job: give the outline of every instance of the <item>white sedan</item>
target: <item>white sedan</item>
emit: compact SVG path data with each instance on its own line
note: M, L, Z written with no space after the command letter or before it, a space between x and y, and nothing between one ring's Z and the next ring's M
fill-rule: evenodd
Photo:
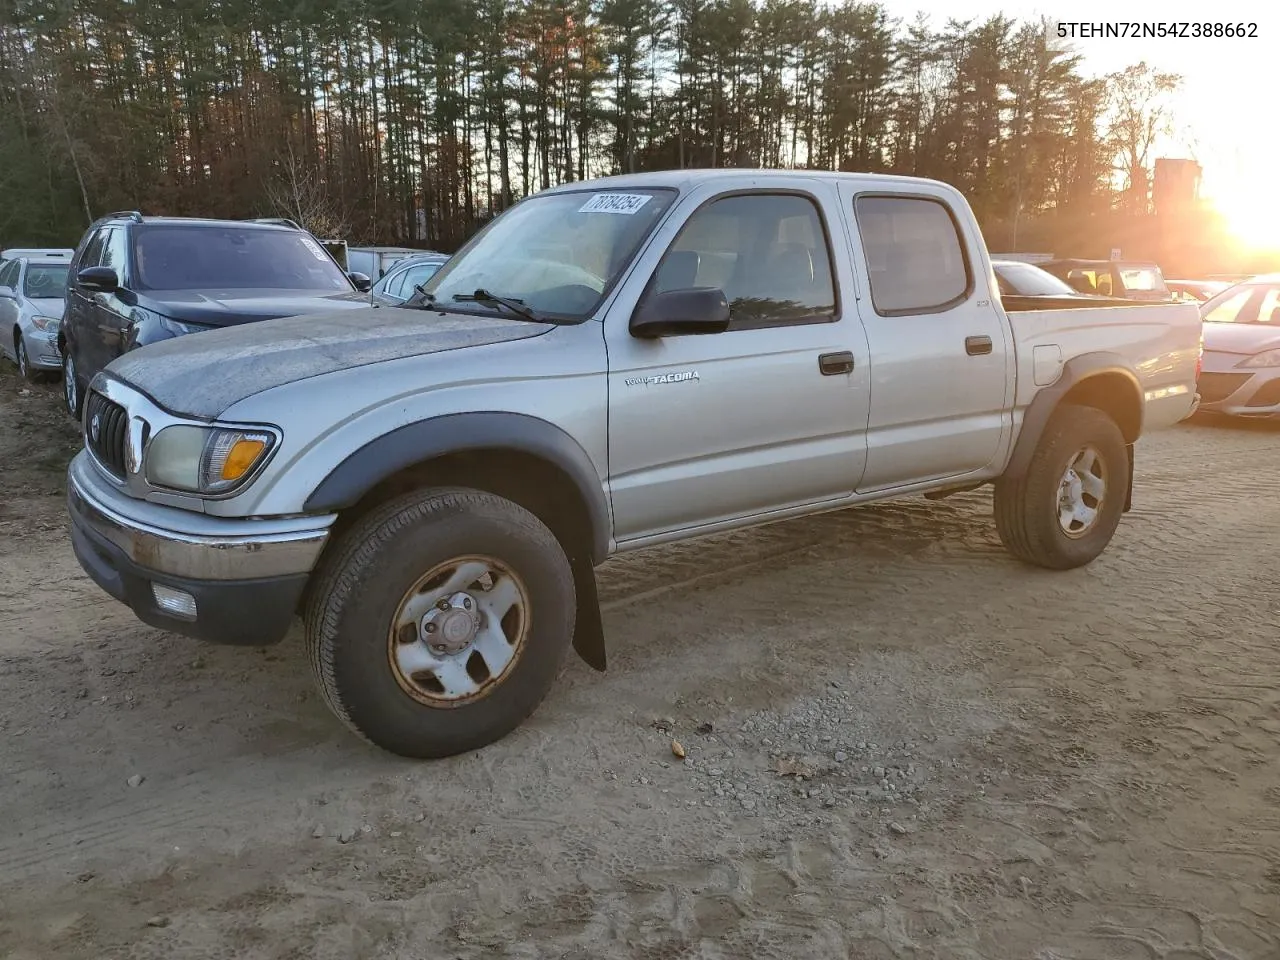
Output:
M1204 345L1203 368L1198 383L1202 412L1256 418L1280 418L1280 273L1255 277L1226 289L1201 305Z
M21 256L0 262L0 354L12 359L27 380L36 381L55 375L61 370L61 357L57 342L58 329L63 313L68 264L66 260L38 257Z

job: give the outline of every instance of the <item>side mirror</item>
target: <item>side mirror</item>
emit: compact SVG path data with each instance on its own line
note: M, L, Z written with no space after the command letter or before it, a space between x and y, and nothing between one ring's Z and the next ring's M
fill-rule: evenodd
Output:
M630 335L638 338L721 333L728 328L731 318L729 305L723 291L717 288L692 288L672 290L644 297L632 317L629 326Z
M0 285L0 299L16 299L16 294L13 288L8 286Z
M372 280L368 275L357 272L349 272L347 275L359 292L369 292L372 286Z
M119 279L115 270L109 267L96 266L80 270L76 276L77 285L81 288L92 293L113 293L119 289Z

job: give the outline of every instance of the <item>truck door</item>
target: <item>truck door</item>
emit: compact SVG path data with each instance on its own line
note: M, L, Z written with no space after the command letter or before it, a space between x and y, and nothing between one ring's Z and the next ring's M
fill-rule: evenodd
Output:
M981 250L982 239L968 209L953 209L946 194L868 192L853 181L840 184L842 200L853 214L855 263L861 276L859 309L870 347L871 378L867 462L857 491L868 492L949 478L959 481L988 469L1001 456L1012 435L1013 347L1007 320L994 299Z
M849 257L832 255L844 235L834 188L806 183L804 190L754 187L727 192L722 180L685 199L648 248L604 324L609 361L609 463L615 534L620 543L851 496L864 468L868 394L867 345L852 301ZM709 287L724 291L734 319L723 333L638 339L628 332L632 308L644 292Z

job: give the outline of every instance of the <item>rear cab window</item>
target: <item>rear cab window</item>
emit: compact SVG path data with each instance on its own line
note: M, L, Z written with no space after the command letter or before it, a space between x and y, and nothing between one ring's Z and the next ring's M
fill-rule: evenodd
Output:
M964 301L973 289L973 272L956 218L942 199L920 196L867 194L855 197L855 219L865 259L873 307L880 316L901 316L944 312Z
M1119 269L1119 279L1125 291L1164 293L1168 292L1168 288L1160 271L1153 267L1128 267Z

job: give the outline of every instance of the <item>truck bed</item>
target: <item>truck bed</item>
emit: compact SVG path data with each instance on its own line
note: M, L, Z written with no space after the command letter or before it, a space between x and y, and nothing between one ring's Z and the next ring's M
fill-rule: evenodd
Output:
M1009 314L1017 351L1017 383L1015 408L1024 409L1039 388L1054 383L1063 370L1064 359L1085 354L1110 354L1115 360L1117 368L1137 377L1146 402L1144 431L1174 425L1194 412L1197 362L1201 352L1202 329L1198 305L1188 302L1148 303L1130 300L1107 299L1096 302L1073 298L1007 297L1001 301Z

